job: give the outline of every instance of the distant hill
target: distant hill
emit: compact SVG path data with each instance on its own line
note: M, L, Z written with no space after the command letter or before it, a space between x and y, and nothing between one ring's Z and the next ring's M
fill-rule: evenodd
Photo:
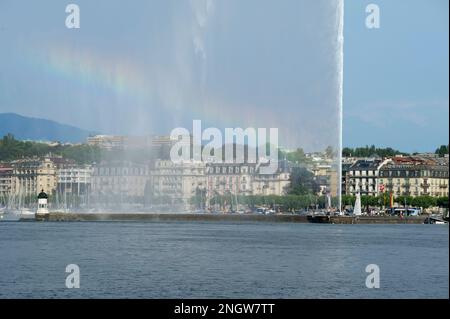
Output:
M23 140L48 141L54 141L74 143L81 142L85 142L88 136L98 134L95 132L91 132L72 126L59 123L54 121L23 116L13 113L0 113L0 137L9 133L13 134L16 139Z

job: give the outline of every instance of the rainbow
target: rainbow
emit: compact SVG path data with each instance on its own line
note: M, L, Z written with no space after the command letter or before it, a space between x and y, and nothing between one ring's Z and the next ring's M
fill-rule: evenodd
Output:
M149 95L148 81L136 66L126 61L126 59L111 56L99 55L94 52L81 49L74 50L67 47L59 47L53 46L39 52L32 57L32 61L36 64L44 68L45 72L51 75L65 79L69 81L94 88L105 89L115 94L139 97L145 97Z
M140 66L136 61L130 62L129 58L112 54L100 54L95 51L82 48L72 48L66 45L40 47L38 51L29 56L29 60L49 75L57 77L73 83L94 89L105 90L118 97L127 97L130 101L137 100L146 103L151 107L153 101L160 99L164 102L160 104L164 111L176 115L185 110L193 119L199 119L212 125L245 126L245 120L257 117L267 123L273 122L273 114L252 106L231 105L223 101L207 98L204 106L193 103L181 106L186 109L180 109L180 103L185 103L191 100L192 94L188 88L183 89L177 81L176 74L170 74L170 70L162 70L160 66L155 68L155 74L144 74L149 68ZM181 98L173 103L166 97L177 92L181 92ZM158 115L158 108L154 112Z

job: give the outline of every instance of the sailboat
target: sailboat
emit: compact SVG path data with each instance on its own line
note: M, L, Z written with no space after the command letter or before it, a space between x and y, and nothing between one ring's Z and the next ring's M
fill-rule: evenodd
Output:
M361 197L359 191L356 195L356 199L353 212L353 215L357 216L361 216L362 213L361 208Z
M443 220L447 222L449 222L449 213L448 208L445 213L443 215Z
M237 190L236 191L234 194L234 198L236 207L236 212L239 214L244 214L245 212L242 208L241 209L238 201Z

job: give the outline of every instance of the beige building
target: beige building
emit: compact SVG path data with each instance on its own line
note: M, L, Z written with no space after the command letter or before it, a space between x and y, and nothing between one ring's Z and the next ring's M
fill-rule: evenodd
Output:
M328 194L328 193L332 196L337 196L338 192L339 182L338 173L331 163L316 163L312 166L311 170L313 173L316 181L320 188L318 195Z
M192 208L192 201L193 197L199 194L203 194L205 202L217 195L283 195L290 182L290 176L287 170L280 169L274 174L259 174L259 164L213 163L208 163L193 161L187 161L173 162L169 160L158 160L151 172L151 192L154 199L170 199L167 204L179 204L183 206L187 209Z
M423 196L425 195L438 197L439 196L449 196L449 190L448 184L449 172L448 157L444 159L440 159L431 157L411 156L404 157L394 157L385 165L380 170L379 184L384 188L385 192L392 193L396 196Z
M273 174L261 174L259 170L259 164L249 163L240 164L234 163L209 163L207 166L207 186L208 198L216 194L221 195L229 194L244 195L281 195L285 194L287 188L290 184L290 175L287 169L280 168Z
M92 202L96 203L112 205L116 203L135 203L140 200L143 200L146 186L149 180L149 169L147 164L139 164L127 161L118 161L116 162L103 162L93 166L91 174L91 192Z
M229 193L239 195L253 195L254 180L253 177L256 171L256 164L233 164L209 163L207 166L207 189L208 199L216 195L225 195ZM264 185L260 185L261 189Z
M205 172L206 166L204 162L190 161L185 161L175 162L168 160L157 160L150 174L151 176L151 196L150 203L162 204L180 205L187 209L189 208L191 199L195 195L198 190L204 191L206 187L206 177Z
M13 172L13 168L9 165L0 164L0 203L5 201L8 195L11 193L12 189Z
M285 195L290 184L290 175L288 170L283 169L279 168L276 173L272 174L261 174L257 168L253 177L252 186L252 190L254 195L276 195L278 196Z
M34 158L22 159L11 162L13 170L12 187L12 191L15 195L20 194L25 196L32 195L36 195L42 190L48 194L53 194L56 189L57 181L57 166L50 156L44 158Z

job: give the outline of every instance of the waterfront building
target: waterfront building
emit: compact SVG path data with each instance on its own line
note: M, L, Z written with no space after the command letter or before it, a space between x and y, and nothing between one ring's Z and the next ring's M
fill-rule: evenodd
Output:
M285 162L281 161L280 160L278 170L273 174L261 174L259 171L260 166L257 166L253 178L252 189L253 187L253 194L258 195L275 195L280 196L286 194L289 186L290 186L290 175L289 170Z
M343 162L342 165L341 185L341 193L342 195L346 195L348 191L347 190L349 186L347 177L348 177L349 168L351 167L352 163L347 163Z
M254 178L257 168L256 164L217 163L216 163L208 163L206 171L207 181L207 195L209 199L216 195L221 195L221 196L229 194L238 195L254 195L254 187L257 186L261 189L265 186L254 184Z
M13 172L13 168L8 164L0 164L0 203L5 201L7 197L11 193L12 189Z
M149 180L149 168L147 164L141 163L136 163L129 161L105 161L93 166L91 173L91 201L94 203L112 205L119 203L138 203L143 201L146 186Z
M378 182L379 173L382 166L386 164L390 160L383 160L380 158L369 158L367 159L361 159L357 160L352 164L346 168L346 194L356 196L358 193L362 195L376 196L379 194L380 188Z
M448 158L437 158L429 156L397 156L389 160L389 162L380 169L379 184L384 186L386 192L391 193L395 196L421 196L425 195L432 196L449 196L449 190L448 182L449 176L449 163Z
M150 174L151 175L149 204L163 204L178 205L185 209L189 209L191 205L191 199L200 191L204 192L206 188L206 177L205 172L206 166L204 162L196 161L183 161L157 160Z
M57 180L56 174L57 166L52 157L48 156L49 157L39 158L36 157L16 160L10 163L13 169L13 173L11 187L13 194L27 196L34 196L42 190L48 194L52 194L56 190Z
M167 160L157 160L151 172L151 195L154 203L163 204L179 205L187 209L193 209L193 198L201 193L202 201L206 204L213 196L236 195L283 195L290 183L290 176L288 170L281 166L275 174L259 174L260 164L255 164L246 163L242 164L232 163L224 163L212 162L208 163L197 161L183 161L175 162Z
M349 169L356 161L360 159L361 158L349 157L342 157L341 164L342 169L341 180L341 189L342 195L344 195L348 194L349 180L348 182Z
M286 193L287 188L290 184L290 174L286 162L280 160L279 166L276 172L272 174L260 174L261 163L208 163L206 172L207 178L207 188L208 196L232 194L241 195L282 195Z
M329 194L332 196L337 196L338 192L338 184L339 182L337 169L332 165L330 160L317 162L312 166L311 170L314 175L316 184L319 186L319 191L316 195L324 195Z
M67 165L62 167L57 170L57 192L62 195L68 194L72 195L81 196L89 194L91 186L91 178L93 170L90 165Z

